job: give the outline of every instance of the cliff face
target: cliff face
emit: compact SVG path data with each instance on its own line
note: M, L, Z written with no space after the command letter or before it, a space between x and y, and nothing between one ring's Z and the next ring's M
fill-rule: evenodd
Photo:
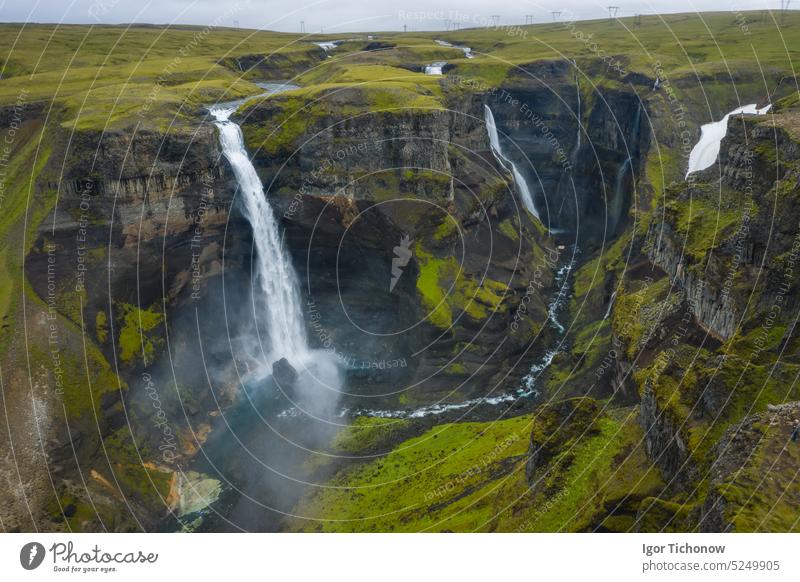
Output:
M781 530L786 509L769 512L753 498L736 497L733 473L757 461L770 440L753 429L769 417L789 431L792 405L779 406L800 396L789 382L797 367L792 313L797 309L797 218L789 211L798 192L798 144L783 123L793 114L779 107L776 124L756 118L732 119L716 165L681 184L668 186L660 221L651 222L643 249L655 269L653 279L674 289L666 296L663 290L651 298L675 296L677 318L663 308L654 321L630 298L631 276L626 277L626 297L616 303L615 310L636 305L632 321L649 331L625 357L636 356L634 375L641 395L640 418L648 453L677 491L688 491L697 498L682 503L677 514L663 506L654 513L640 515L641 522L654 525L665 519L679 523L694 523L707 532L738 528ZM786 450L773 446L775 461L769 480L781 484L788 476L781 459L792 450L785 439ZM710 478L713 486L705 498L699 484ZM746 520L755 515L765 518L759 525ZM776 494L766 487L764 500ZM627 333L628 347L637 334Z
M509 416L541 404L541 418L503 420L527 433L515 437L482 484L518 471L524 477L496 493L520 500L513 512L493 519L491 528L553 530L566 513L579 515L568 528L600 531L658 530L664 527L753 528L740 514L763 509L741 500L739 470L758 471L768 460L731 456L731 449L744 447L775 456L793 421L793 404L766 418L766 405L799 398L791 379L800 363L790 312L797 308L796 215L780 210L797 204L799 152L796 137L757 120L733 121L716 166L685 182L655 184L653 145L668 121L652 79L633 77L629 86L589 87L569 61L543 61L526 67L489 92L442 85L440 106L408 107L359 87L306 97L275 97L247 105L237 118L285 234L285 241L299 275L312 345L335 353L348 379L341 408L398 411L515 391L524 376L560 339L547 319L555 272L566 263L570 242L584 250L570 287L570 330L537 387L541 398L525 400ZM224 458L219 415L249 401L238 380L247 372L253 316L249 293L252 235L236 204L236 187L210 122L198 119L195 133L59 133L49 169L45 189L58 193L58 204L42 218L24 269L35 295L63 321L60 343L80 362L79 336L89 337L94 382L66 386L65 421L47 449L64 484L56 493L61 507L45 507L57 528L151 529L164 518L164 507L177 507L182 483L174 469L194 463L203 444ZM493 110L504 154L523 172L549 234L523 208L512 177L490 152L483 107ZM430 429L435 420L406 423L380 450ZM89 489L101 515L92 517L76 476L79 470L90 474ZM256 487L261 483L238 458L233 481ZM260 437L247 418L236 417L255 444ZM227 65L259 68L258 59L243 58ZM498 409L478 409L469 420L484 420ZM111 464L98 456L101 443L115 455ZM783 485L790 466L782 460L777 469ZM114 513L130 497L131 516ZM126 476L122 483L110 483L117 470ZM785 527L783 512L769 527ZM448 505L437 498L432 511ZM782 354L775 366L767 355Z
M710 491L703 504L699 520L699 531L792 531L796 517L795 508L798 502L798 492L793 483L799 455L797 428L800 424L800 403L794 402L770 407L764 412L748 416L728 429L714 450L714 459L710 471ZM753 483L757 484L757 495L753 491Z
M640 174L650 141L650 131L642 102L631 87L597 88L586 75L586 70L577 68L566 60L532 64L510 76L504 86L488 95L487 102L497 116L503 149L526 176L543 223L558 231L576 233L583 246L594 248L600 240L611 240L624 230L633 201L634 184ZM647 92L647 79L638 91Z
M315 315L310 331L313 342L334 351L349 367L349 383L355 393L370 397L352 404L377 408L421 405L506 391L516 385L547 342L547 330L532 348L529 339L540 332L557 252L521 208L510 177L489 152L481 95L461 95L451 109L372 109L361 90L352 89L324 97L326 106L270 99L246 110L241 116L246 139L257 152L258 168L285 223L288 240ZM403 244L412 257L393 283L392 261ZM302 131L293 133L285 112L287 105L306 117ZM358 109L343 115L329 113L330 101ZM387 383L408 388L385 394Z
M173 470L188 465L216 424L215 415L242 400L234 367L246 373L246 363L238 357L236 339L250 326L249 283L252 237L235 201L235 183L220 153L214 125L200 121L192 134L62 132L58 138L53 172L49 184L59 201L42 221L24 266L33 291L53 308L62 329L73 328L96 344L108 375L85 387L78 381L67 389L68 409L49 450L59 488L60 507L50 504L44 510L60 528L153 529L164 517L164 507L177 505L182 485ZM369 407L413 407L444 399L454 401L515 387L541 348L528 342L543 320L556 253L527 215L519 214L510 177L494 163L482 123L482 102L467 98L476 116L440 112L354 117L328 130L323 119L302 138L319 134L299 155L257 158L303 285L309 336L317 347L334 349L346 368L352 393L342 405ZM392 262L405 239L414 255L392 286ZM76 471L92 473L87 485L99 512L92 517ZM130 497L130 515L113 517L115 506ZM97 456L101 442L116 460L111 467ZM387 385L418 385L402 397ZM196 360L199 352L212 373L210 381ZM74 347L81 344L63 332L61 341ZM115 484L113 478L120 470L130 477ZM242 125L260 122L255 114ZM386 133L377 140L376 127Z
M179 421L181 406L175 389L166 382L154 388L152 381L165 360L173 361L179 374L194 369L195 379L201 378L195 362L186 362L198 349L185 339L184 314L198 308L215 312L224 262L233 271L243 271L251 247L246 225L232 209L234 188L220 160L216 134L211 126L201 126L195 135L184 134L61 132L54 135L55 150L40 186L56 200L36 231L24 265L26 279L43 304L50 331L47 351L30 350L34 366L52 371L42 381L54 391L48 422L54 432L48 447L49 468L59 484L56 501L42 508L55 527L130 529L152 529L163 516L172 484L174 463L195 453L188 423ZM191 409L206 416L215 407L214 396L198 385ZM128 514L118 514L115 508L126 498L130 501ZM90 511L85 496L87 487L97 511ZM172 346L167 345L168 325L174 333ZM88 476L83 484L76 479L77 470ZM111 463L97 452L107 450Z

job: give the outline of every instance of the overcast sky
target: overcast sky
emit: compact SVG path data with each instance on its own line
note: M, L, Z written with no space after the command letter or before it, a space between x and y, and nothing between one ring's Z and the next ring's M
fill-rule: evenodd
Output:
M524 24L528 14L538 23L552 21L551 11L559 10L575 19L589 19L607 15L607 4L619 4L619 16L642 14L719 10L732 11L780 7L781 0L654 0L650 2L635 2L628 0L548 0L544 2L530 2L523 0L223 0L0 0L0 21L16 21L113 24L132 22L196 24L232 27L237 21L241 27L300 32L300 21L304 21L306 32L325 32L401 30L442 30L459 20L461 27L486 25L492 22L492 15L498 15L500 24ZM800 0L793 0L793 8L800 7Z

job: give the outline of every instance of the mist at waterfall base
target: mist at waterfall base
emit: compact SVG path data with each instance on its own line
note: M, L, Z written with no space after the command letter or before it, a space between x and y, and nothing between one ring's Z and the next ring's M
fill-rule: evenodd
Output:
M152 369L156 384L177 387L164 403L176 432L185 431L195 438L198 452L183 471L190 470L221 482L219 499L211 499L193 529L204 531L275 531L304 491L307 475L305 461L325 446L340 427L336 420L344 377L337 360L328 350L314 350L309 347L297 277L288 254L283 247L278 222L264 193L262 184L247 154L239 126L228 119L236 106L212 108L211 114L218 129L221 148L238 185L231 220L238 223L232 236L242 238L232 255L241 254L239 263L232 257L220 280L206 289L200 302L177 313L170 325L175 331L170 362L158 362ZM193 406L180 386L201 387L205 405ZM195 417L192 408L216 410L208 429L202 428L207 421L201 414ZM290 418L280 418L280 413L290 408L300 413ZM174 519L163 528L175 529ZM178 527L186 527L187 516ZM207 435L205 442L197 434Z
M235 339L235 348L247 359L249 370L244 380L246 385L258 386L272 375L275 363L285 358L297 373L297 379L289 386L276 382L280 391L298 408L313 417L329 418L335 410L340 396L342 377L335 358L326 350L310 350L306 330L298 281L289 256L283 246L279 227L273 211L264 193L262 184L245 148L241 128L229 119L235 109L231 107L218 107L211 110L219 133L222 150L235 175L238 186L237 196L253 232L252 303L252 325L248 333Z

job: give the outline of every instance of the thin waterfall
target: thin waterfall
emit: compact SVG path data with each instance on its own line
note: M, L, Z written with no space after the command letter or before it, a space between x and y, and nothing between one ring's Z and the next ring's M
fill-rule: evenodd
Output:
M580 87L578 73L576 72L575 80L576 82L577 104L577 128L576 145L575 152L576 154L581 145L581 108L582 108Z
M495 157L502 166L511 171L516 186L523 203L527 210L538 219L541 219L536 209L531 192L525 179L511 160L503 154L501 147L497 128L493 114L488 105L485 105L485 122L492 151Z
M622 191L624 186L624 179L628 171L633 171L633 148L637 144L629 144L627 157L619 169L616 177L613 198L609 207L608 214L610 219L609 224L609 230L611 234L615 231L623 210L623 201L624 195ZM637 110L633 128L633 139L638 139L640 128L642 107L640 105Z
M219 133L219 138L223 153L233 169L243 202L245 216L252 227L256 254L255 282L254 289L257 294L254 298L257 309L262 309L268 342L267 353L270 364L281 358L297 363L308 355L309 351L297 278L288 256L282 246L277 220L264 193L261 181L246 151L240 127L229 119L236 107L222 107L210 109Z

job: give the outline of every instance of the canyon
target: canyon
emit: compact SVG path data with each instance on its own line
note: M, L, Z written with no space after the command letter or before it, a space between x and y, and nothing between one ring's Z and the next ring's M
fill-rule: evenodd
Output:
M0 255L11 282L0 344L5 415L1 472L15 499L1 515L7 530L84 531L797 531L798 389L797 287L800 91L784 55L771 53L760 66L742 59L732 73L710 48L687 70L674 54L643 55L600 21L585 24L607 43L624 70L586 49L565 26L531 26L531 34L573 43L560 55L489 29L443 33L297 38L270 32L247 39L222 31L197 66L212 76L197 90L194 71L162 85L163 107L140 109L152 90L133 100L142 116L100 102L74 110L75 97L30 93L21 116L9 96L0 110L0 128L15 128L14 158ZM726 121L718 152L693 169L693 149L711 123ZM1 95L14 96L38 74L21 61ZM721 43L737 43L726 14L707 18ZM672 26L689 40L700 33L692 17L675 16ZM637 34L664 47L656 21ZM772 48L768 28L755 40ZM792 17L787 34L800 30L800 19Z

